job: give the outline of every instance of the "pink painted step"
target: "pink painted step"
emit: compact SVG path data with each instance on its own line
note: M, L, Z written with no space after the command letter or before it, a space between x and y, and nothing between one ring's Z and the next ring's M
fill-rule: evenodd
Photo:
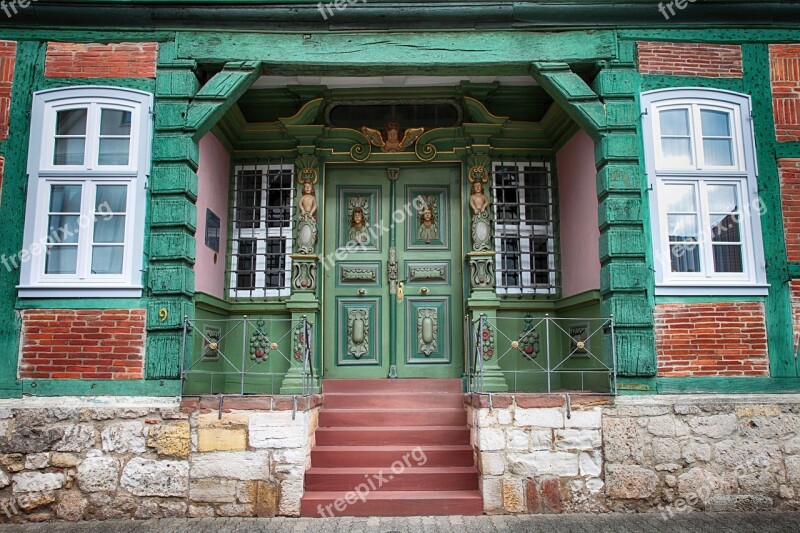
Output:
M311 467L305 474L305 492L301 502L301 516L361 516L460 515L482 514L483 506L461 389L461 381L457 379L363 380L323 380L323 404L315 437L316 446L311 450ZM355 498L355 490L365 491L363 501ZM375 477L380 472L382 487Z
M424 466L474 466L473 449L468 445L435 445L413 446L383 445L385 446L315 446L311 452L311 465L317 467L352 467L369 466L389 468L398 461L404 461L408 457L407 465L413 466L420 463L415 459L423 455L428 459ZM422 450L416 452L416 456L412 455L413 450ZM400 466L407 463L401 462Z
M375 408L392 409L423 409L432 407L443 408L463 408L464 395L459 392L454 393L432 392L404 392L383 392L379 394L372 392L348 393L326 393L324 397L324 408L331 409L353 408L358 409Z
M483 503L479 490L467 491L375 491L365 495L365 502L350 495L351 505L345 499L349 491L321 492L307 493L301 503L301 516L313 517L332 516L404 516L459 515L480 515L483 511ZM335 509L336 500L340 500L339 510Z
M347 393L370 392L378 393L401 392L443 392L458 393L462 392L461 379L395 379L391 380L385 379L324 379L322 383L322 394L333 393Z
M442 491L465 490L478 490L477 470L473 467L424 467L404 468L395 475L391 469L372 467L351 467L327 468L313 467L306 472L305 482L307 491L350 491L360 486L364 489L383 491L435 490Z
M323 408L319 416L319 427L352 427L359 426L364 427L387 426L466 426L466 412L464 408L438 409L433 408L421 410L387 409L325 409L323 399Z
M465 426L407 426L403 427L321 427L316 430L316 440L317 446L336 446L353 445L357 446L372 445L412 445L435 444L461 444L468 445L470 441L470 430Z

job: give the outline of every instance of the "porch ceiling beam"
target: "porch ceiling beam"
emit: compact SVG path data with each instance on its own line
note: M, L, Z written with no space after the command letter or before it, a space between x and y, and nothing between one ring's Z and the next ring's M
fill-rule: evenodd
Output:
M198 140L215 126L224 115L261 75L261 62L228 62L224 68L207 82L194 97L188 108L186 123L186 130L193 132L193 139Z
M533 62L532 67L532 76L554 99L575 122L595 140L599 140L607 125L605 107L600 98L582 78L573 72L567 63L555 62Z
M511 67L520 67L523 73L533 61L592 61L615 58L617 50L615 34L611 31L521 32L484 31L466 36L463 32L410 33L313 33L305 34L273 33L217 33L179 32L176 37L178 58L191 58L200 62L214 62L235 60L260 61L265 65L280 67L291 65L304 68L305 75L310 75L309 69L325 70L335 66L336 75L385 75L388 66L405 68L408 74L423 75L453 72L468 73L474 68L490 67L497 73L504 73Z

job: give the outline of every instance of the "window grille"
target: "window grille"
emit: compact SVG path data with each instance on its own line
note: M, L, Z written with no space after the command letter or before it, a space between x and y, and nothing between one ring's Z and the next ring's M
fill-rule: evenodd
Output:
M272 296L288 296L290 279L295 186L293 165L284 163L283 159L268 159L235 166L231 207L232 232L229 276L230 283L229 293L232 298L260 298Z
M495 231L496 269L496 290L498 294L514 294L555 295L558 290L558 257L556 237L557 191L549 163L538 161L495 161L492 170L492 191Z

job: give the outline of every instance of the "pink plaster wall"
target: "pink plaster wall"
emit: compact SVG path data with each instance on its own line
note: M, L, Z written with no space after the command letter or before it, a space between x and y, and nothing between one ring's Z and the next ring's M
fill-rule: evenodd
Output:
M209 133L200 140L200 154L198 170L197 229L196 237L197 243L197 255L195 267L196 291L206 293L219 298L224 298L224 284L227 238L228 197L230 165L230 157L226 149L214 135ZM221 220L220 250L214 263L215 252L205 244L206 209L211 209Z
M561 260L562 280L562 296L566 297L590 290L599 289L600 283L598 208L594 151L594 143L586 133L580 131L571 138L556 155L560 209Z

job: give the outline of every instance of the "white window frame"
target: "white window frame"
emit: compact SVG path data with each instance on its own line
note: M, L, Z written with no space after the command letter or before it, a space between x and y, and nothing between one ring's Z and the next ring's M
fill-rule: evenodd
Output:
M515 294L556 294L556 289L554 221L555 213L551 212L555 209L554 203L551 167L548 162L530 161L512 161L506 162L494 161L492 177L494 181L498 168L516 167L521 184L517 194L517 201L520 222L519 226L512 224L499 224L497 202L492 202L495 217L496 283L495 291L498 295ZM547 186L549 217L551 222L547 224L541 224L525 223L525 215L524 196L526 175L523 170L527 167L540 167L546 169L549 182ZM521 287L506 287L503 283L503 272L501 268L504 257L502 243L503 239L517 239L520 244L521 278ZM535 273L531 261L530 241L536 237L546 238L547 242L548 264L548 285L534 283L532 277Z
M236 166L234 170L234 189L233 200L234 208L232 222L231 255L229 259L230 269L230 284L229 297L237 298L287 297L291 295L291 284L293 241L292 221L293 217L293 208L295 201L295 191L292 192L289 202L290 215L288 225L277 227L269 227L266 219L262 220L258 228L237 228L235 214L238 208L238 172L242 170L254 170L261 171L261 191L268 191L267 182L271 171L289 172L291 177L291 183L294 183L294 166L290 164L276 165ZM279 288L266 288L266 243L269 238L282 238L286 244L286 249L284 253L284 286ZM238 268L238 246L240 240L252 240L256 241L255 287L251 289L237 288ZM262 194L260 204L253 207L259 213L265 213L268 208L268 194Z
M644 92L641 96L642 122L653 242L656 295L765 295L768 291L762 236L757 178L758 174L749 96L725 90L698 88L673 88ZM666 207L660 200L665 197L664 187L671 184L692 184L697 192L699 224L700 272L672 272L668 235ZM712 237L708 222L709 208L705 189L714 184L738 184L743 273L713 273ZM700 127L700 110L707 110L729 113L732 142L732 166L722 166L705 164L702 133ZM660 111L684 108L689 112L692 159L690 164L680 165L666 159L661 152Z
M153 96L149 93L125 88L85 86L46 90L35 93L33 99L28 167L28 186L23 247L18 292L20 298L51 298L88 297L119 298L141 297L144 244L146 188L151 162L151 148L153 125ZM50 232L48 218L50 189L53 184L81 184L81 214L86 220L80 230L77 274L45 274L46 246ZM94 224L95 193L98 185L127 185L124 253L122 274L91 274L91 259ZM128 165L98 165L100 109L131 111L131 126ZM54 165L56 119L58 111L87 108L87 130L83 165Z

